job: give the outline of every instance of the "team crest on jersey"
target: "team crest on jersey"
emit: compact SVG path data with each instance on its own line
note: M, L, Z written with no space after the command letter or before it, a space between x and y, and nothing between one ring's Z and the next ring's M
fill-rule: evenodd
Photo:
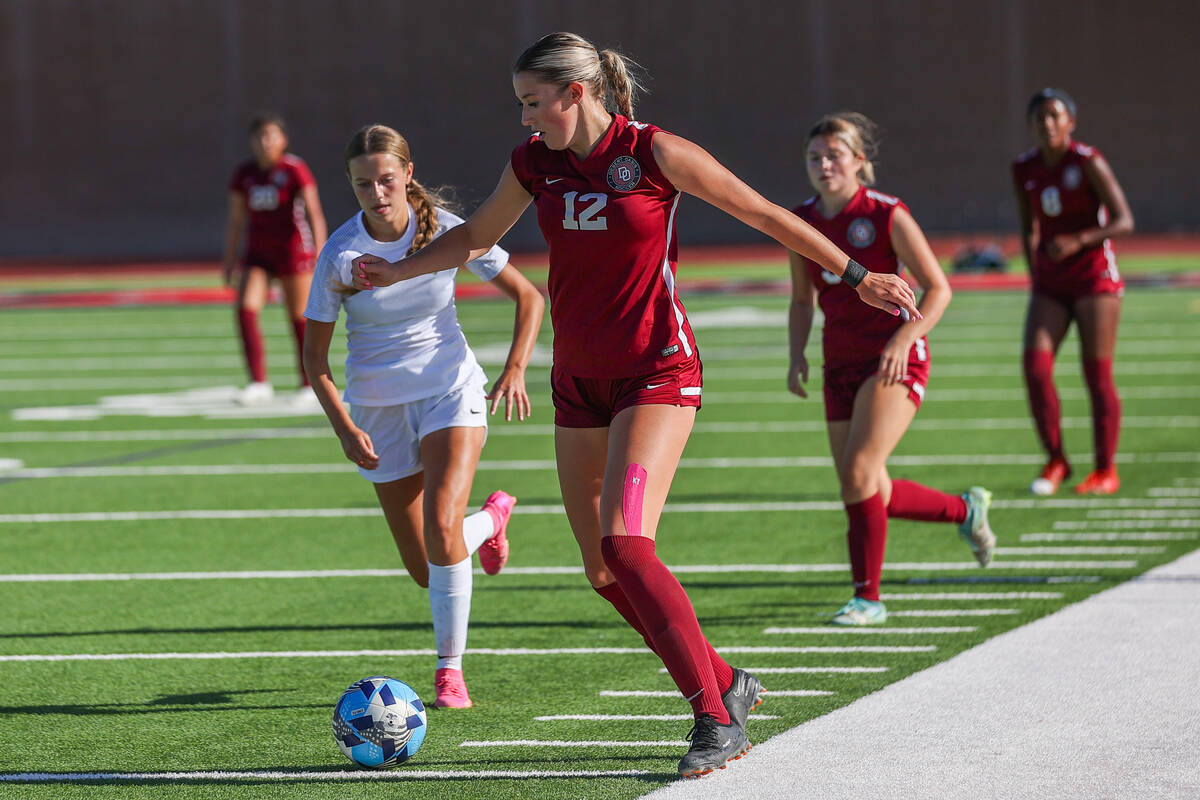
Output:
M861 217L853 220L848 227L848 239L851 244L860 248L865 248L871 245L875 240L876 232L875 227L870 219Z
M272 182L281 187L286 185L288 179L287 174L284 170L274 170L271 175L270 178Z
M620 156L613 161L607 173L607 182L614 190L623 191L629 191L636 187L640 181L642 173L639 163L630 156Z
M1064 169L1063 176L1063 184L1066 189L1071 190L1078 188L1082 180L1082 173L1078 165L1074 164L1070 164Z

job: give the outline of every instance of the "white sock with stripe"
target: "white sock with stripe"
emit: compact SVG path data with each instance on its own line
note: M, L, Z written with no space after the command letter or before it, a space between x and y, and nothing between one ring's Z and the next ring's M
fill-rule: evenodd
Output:
M449 668L462 670L462 655L466 647L472 590L473 568L472 559L468 557L459 563L447 566L441 566L429 563L429 600L432 613L435 639L438 656L437 669Z

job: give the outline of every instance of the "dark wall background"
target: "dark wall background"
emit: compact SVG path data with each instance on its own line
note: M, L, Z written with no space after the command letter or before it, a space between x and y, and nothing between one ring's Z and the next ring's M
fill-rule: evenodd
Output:
M650 91L638 106L638 117L694 139L771 199L791 206L809 195L801 151L803 134L817 115L843 107L864 111L885 127L878 185L905 198L929 231L1003 230L1015 225L1007 163L1032 143L1023 118L1026 97L1047 83L1072 91L1080 106L1079 138L1102 147L1128 193L1141 231L1200 230L1197 164L1200 4L1145 0L890 1L886 2L617 0L594 4L556 0L409 2L282 0L0 0L0 255L102 258L216 257L221 247L228 175L247 152L245 125L252 112L266 107L283 113L292 127L292 147L317 174L331 230L355 210L339 157L346 138L361 124L384 121L408 136L421 179L454 186L468 211L487 195L523 133L508 70L517 53L543 33L567 28L632 55L650 71ZM679 227L684 244L759 242L761 236L693 199L685 202ZM542 244L530 213L504 241L511 249L539 249Z

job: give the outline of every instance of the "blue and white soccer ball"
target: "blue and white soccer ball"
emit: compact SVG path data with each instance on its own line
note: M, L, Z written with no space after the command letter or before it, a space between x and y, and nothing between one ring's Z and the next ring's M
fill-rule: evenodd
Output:
M339 747L346 756L359 765L376 769L395 767L414 756L423 743L427 728L426 712L422 701L412 688L400 681L384 676L374 676L357 681L343 692L335 707L333 715L333 731Z

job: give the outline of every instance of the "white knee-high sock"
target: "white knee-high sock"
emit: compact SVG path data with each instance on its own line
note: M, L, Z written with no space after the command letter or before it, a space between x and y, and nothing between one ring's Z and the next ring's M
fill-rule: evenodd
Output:
M463 525L463 537L469 555L475 553L478 548L495 533L495 523L491 515L485 511L481 511L465 517Z
M462 670L462 655L466 647L472 588L472 561L469 557L458 563L446 567L429 563L429 600L432 613L435 638L438 656L437 669L450 668Z

